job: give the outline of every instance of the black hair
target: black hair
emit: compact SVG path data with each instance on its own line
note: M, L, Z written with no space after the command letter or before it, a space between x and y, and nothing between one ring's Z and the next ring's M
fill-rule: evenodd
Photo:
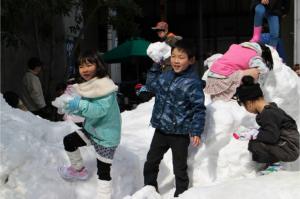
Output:
M260 87L259 83L255 83L255 81L253 77L251 76L244 76L242 79L242 81L241 85L237 88L236 95L235 93L238 102L240 105L245 103L247 101L254 101L262 97L263 97L263 93Z
M27 65L30 70L33 70L37 67L42 67L43 63L38 57L32 57L28 60Z
M57 84L55 88L55 92L56 90L57 92L60 91L65 91L66 87L67 89L67 84L63 82L61 82Z
M66 85L71 85L77 83L83 83L84 81L80 76L79 72L77 70L76 73L70 75L67 80L66 83Z
M101 55L98 51L94 50L89 50L80 55L78 59L78 66L82 64L88 63L95 64L96 66L96 75L98 78L102 78L108 76L108 74L107 67Z
M261 56L263 59L266 65L269 69L270 70L274 69L273 68L273 60L271 52L269 47L268 47L264 44L261 42L257 42L260 46L262 51L262 55Z
M19 100L19 96L15 93L11 91L7 91L3 93L3 97L7 103L11 106L15 108L18 108Z
M195 57L196 52L195 45L194 45L190 42L186 40L183 39L176 41L174 45L172 47L171 53L176 48L181 51L185 52L188 56L189 59L193 58L194 57Z

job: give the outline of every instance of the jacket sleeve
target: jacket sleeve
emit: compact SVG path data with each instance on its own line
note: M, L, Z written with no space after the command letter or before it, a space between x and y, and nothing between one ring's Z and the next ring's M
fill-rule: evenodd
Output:
M156 92L156 90L158 82L158 78L162 72L161 70L161 66L158 64L156 63L155 62L149 70L147 74L146 85L147 90L154 93Z
M79 103L79 107L77 112L74 114L79 115L84 117L93 118L100 118L106 115L108 112L110 108L113 103L113 95L109 95L106 97L102 98L98 100L91 101L87 99L81 99Z
M39 78L35 76L29 80L28 85L29 89L28 89L30 92L30 96L34 102L38 107L38 108L42 108L46 106L43 93L41 84L39 79L37 79Z
M276 112L269 110L271 111L265 111L261 117L262 119L258 122L260 126L259 131L259 133L257 137L257 140L260 141L270 144L276 144L278 141L280 137L280 127L281 121L280 117L276 114Z
M200 136L202 133L204 129L205 123L206 108L204 104L205 99L203 91L203 84L204 83L200 82L197 84L192 85L192 86L189 92L189 97L192 105L193 111L193 115L192 119L191 126L190 136Z

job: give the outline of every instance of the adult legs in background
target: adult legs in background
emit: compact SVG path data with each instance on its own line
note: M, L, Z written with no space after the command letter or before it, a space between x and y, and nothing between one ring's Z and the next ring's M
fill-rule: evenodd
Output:
M274 15L268 15L267 18L269 26L270 36L270 45L272 46L276 49L277 46L279 41L279 17Z
M260 38L262 30L263 18L264 18L266 13L266 9L262 4L258 4L255 8L254 24L253 33L252 39L249 41L254 42L256 42L260 40Z

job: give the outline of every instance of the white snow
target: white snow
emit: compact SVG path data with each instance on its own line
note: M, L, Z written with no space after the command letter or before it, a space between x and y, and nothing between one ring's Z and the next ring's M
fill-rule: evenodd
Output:
M232 132L240 125L252 128L255 124L255 115L248 113L234 101L226 102L218 101L211 103L208 96L206 100L207 110L207 118L202 143L198 148L190 147L188 160L190 181L190 188L178 198L199 199L253 199L257 198L272 199L291 199L300 198L300 161L285 164L285 170L265 176L256 176L256 170L262 166L251 161L251 155L247 149L247 142L237 141L232 136ZM1 162L0 169L0 198L11 199L62 199L66 198L89 199L96 198L97 175L96 170L96 156L92 147L83 147L81 151L87 168L90 172L90 177L87 181L75 182L67 182L60 178L56 170L59 165L69 164L62 142L64 136L76 130L77 126L70 122L51 122L37 117L28 112L24 112L18 109L14 109L4 102L1 94L0 101L1 108L0 141ZM171 153L167 152L161 164L158 179L160 194L156 193L151 186L143 187L143 177L142 170L154 130L149 124L154 100L140 105L133 111L122 112L122 136L121 143L116 152L112 168L113 188L113 199L163 199L172 198L175 189ZM273 52L275 63L274 70L269 74L263 87L268 100L274 101L296 120L299 128L300 122L300 80L292 70L280 62L277 52Z

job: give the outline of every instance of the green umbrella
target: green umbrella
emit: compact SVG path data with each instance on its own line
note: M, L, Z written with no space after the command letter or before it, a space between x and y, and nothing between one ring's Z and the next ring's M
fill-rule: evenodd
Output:
M116 63L121 62L127 59L128 58L138 56L147 56L147 55L146 51L150 43L150 42L143 39L132 39L123 43L109 51L105 53L104 52L103 58L105 62L110 63Z

